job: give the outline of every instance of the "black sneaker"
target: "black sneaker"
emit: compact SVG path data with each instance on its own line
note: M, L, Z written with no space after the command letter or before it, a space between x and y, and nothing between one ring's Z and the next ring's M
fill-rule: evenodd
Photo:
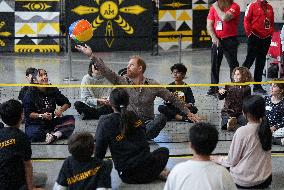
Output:
M207 93L207 95L213 95L213 96L217 94L219 89L220 88L210 88Z
M261 87L257 88L255 88L252 90L256 93L265 94L267 94L267 91L265 90Z

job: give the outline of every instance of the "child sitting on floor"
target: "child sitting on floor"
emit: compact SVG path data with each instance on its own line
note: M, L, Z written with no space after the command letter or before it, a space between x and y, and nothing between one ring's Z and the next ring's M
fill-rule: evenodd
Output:
M230 172L238 188L245 189L263 189L269 187L272 181L271 143L272 139L272 134L265 117L265 100L260 96L254 95L250 95L243 99L243 103L242 108L243 113L248 122L246 125L241 127L237 129L233 137L228 156L211 156L211 160L224 166L225 167L230 167Z
M246 85L241 86L239 85L235 85L233 86L225 86L225 88L220 89L218 93L219 100L221 100L225 99L224 107L221 111L221 119L222 117L221 125L221 129L226 130L232 130L236 128L238 126L242 126L246 124L246 121L242 113L242 105L243 99L247 96L251 94L251 90L250 86ZM232 74L232 78L234 83L241 83L250 82L252 81L252 77L250 71L245 67L237 67L233 70Z
M185 162L176 165L170 173L166 183L163 190L185 190L189 189L194 190L206 190L210 189L215 190L236 190L236 186L229 172L223 167L216 164L210 160L210 155L216 147L218 140L218 131L214 127L207 123L197 123L190 128L189 137L190 141L189 145L193 152L193 158Z
M276 144L280 145L284 145L284 94L284 84L282 83L272 83L270 89L270 96L266 96L265 98L266 112L266 116L268 120L269 126L273 135L273 143ZM282 79L278 79L277 81L284 80Z
M94 152L95 147L94 143L95 143L94 137L89 133L83 132L74 134L70 138L68 144L68 149L71 154L64 162L60 171L57 179L53 188L53 190L77 190L82 189L86 190L105 189L111 189L111 182L112 160L102 161L92 156Z
M33 173L32 163L31 158L32 152L31 148L31 144L27 136L19 129L23 118L23 109L22 105L19 101L11 99L11 100L5 102L0 105L0 115L3 121L7 126L0 128L0 189L11 190L21 189L26 190L39 189L44 187L46 183L47 179L46 174L40 173Z
M191 112L191 113L196 114L198 110L194 105L195 101L192 91L190 87L169 87L167 89L177 96L180 99L185 102L188 108ZM182 111L177 108L170 103L164 101L164 105L160 105L158 108L158 111L163 114L166 115L168 121L175 119L179 121L187 121L192 122L188 119L187 115L183 114ZM184 81L187 70L187 68L182 64L175 64L169 69L171 70L174 81L168 85L187 85Z

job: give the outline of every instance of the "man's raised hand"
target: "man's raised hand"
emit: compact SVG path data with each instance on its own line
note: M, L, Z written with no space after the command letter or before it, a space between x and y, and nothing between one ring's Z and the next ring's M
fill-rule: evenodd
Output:
M92 51L92 50L89 46L85 44L84 46L80 45L76 45L75 47L76 49L89 57L91 57L93 52Z

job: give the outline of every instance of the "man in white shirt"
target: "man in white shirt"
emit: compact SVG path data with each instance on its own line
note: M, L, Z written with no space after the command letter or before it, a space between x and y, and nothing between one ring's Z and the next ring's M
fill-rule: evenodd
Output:
M179 164L175 166L169 175L166 183L163 190L175 190L173 189L185 190L189 189L194 190L235 190L237 189L233 180L229 172L225 168L210 161L210 155L215 148L218 141L218 131L214 127L207 123L196 123L190 130L189 135L190 141L189 145L193 152L193 158L185 162Z

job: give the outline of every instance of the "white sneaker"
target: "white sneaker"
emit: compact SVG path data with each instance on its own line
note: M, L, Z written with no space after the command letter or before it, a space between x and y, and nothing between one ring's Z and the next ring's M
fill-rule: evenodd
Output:
M47 133L46 136L45 142L48 144L50 144L54 142L57 138L56 136L50 133Z
M275 131L272 135L273 137L278 138L283 138L284 136L284 128L279 128L279 129Z

